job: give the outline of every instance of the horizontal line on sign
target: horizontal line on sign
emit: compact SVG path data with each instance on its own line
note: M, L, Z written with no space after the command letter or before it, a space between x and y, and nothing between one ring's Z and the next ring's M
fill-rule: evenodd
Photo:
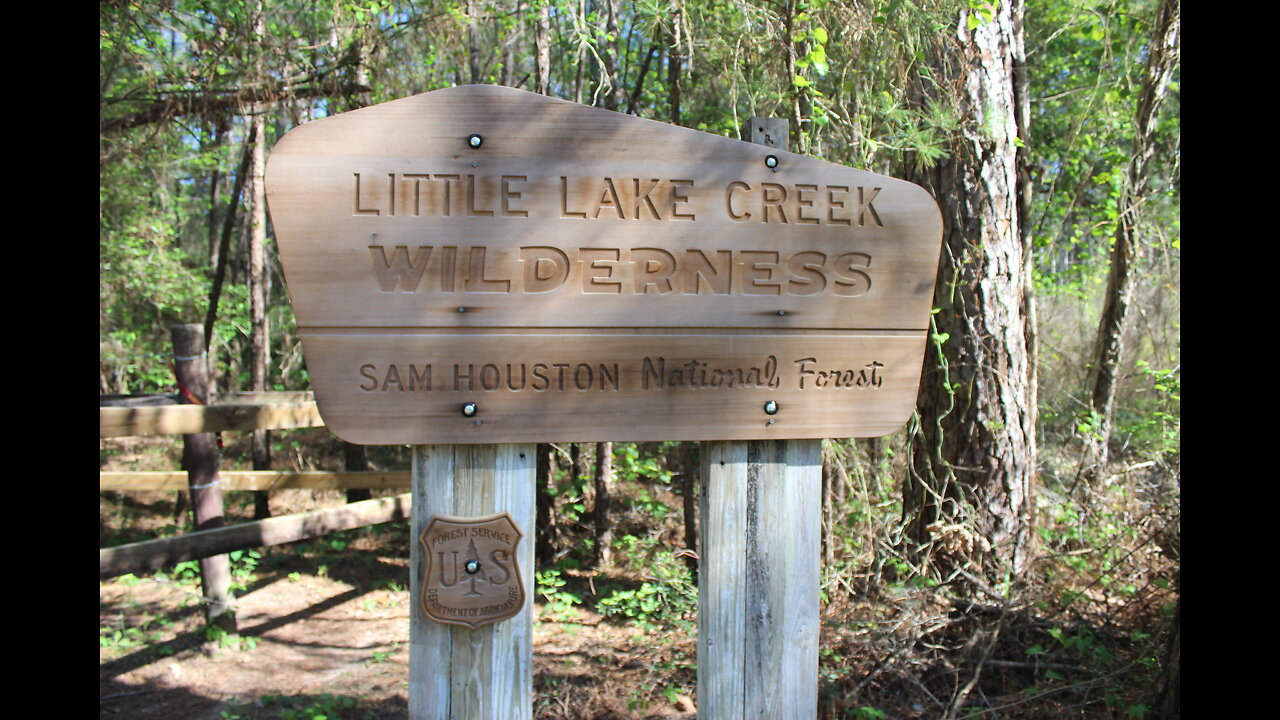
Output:
M298 332L335 335L346 334L371 335L394 334L523 335L561 334L624 335L862 335L913 336L926 332L926 329L874 328L782 328L736 327L695 328L683 327L600 327L578 326L525 327L477 326L460 327L386 326L371 327L315 326L298 326Z

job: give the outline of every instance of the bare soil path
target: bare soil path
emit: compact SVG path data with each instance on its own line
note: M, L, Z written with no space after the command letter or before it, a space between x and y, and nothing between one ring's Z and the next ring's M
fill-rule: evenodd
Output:
M376 720L407 717L409 610L407 529L385 525L382 530L367 529L304 544L267 549L252 572L239 575L248 585L237 597L238 636L211 637L204 631L196 581L167 574L142 578L123 577L100 584L100 717L124 720L317 720ZM535 688L538 718L646 719L694 717L692 700L694 639L664 633L659 638L578 608L569 617L538 602L535 611Z

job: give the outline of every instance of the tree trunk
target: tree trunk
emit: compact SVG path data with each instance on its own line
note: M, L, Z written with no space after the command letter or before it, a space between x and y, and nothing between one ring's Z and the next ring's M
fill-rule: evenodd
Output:
M219 254L220 250L219 239L218 209L221 198L220 196L224 179L219 166L214 166L209 179L208 218L208 254L209 260L208 267L215 268L219 265ZM223 135L221 128L216 126L214 133L213 147L218 147L222 145Z
M508 87L515 87L519 79L516 75L517 69L517 63L515 47L520 38L520 32L518 27L514 26L504 29L500 22L495 26L498 28L496 40L499 44L500 62L500 73L499 84ZM509 14L518 18L521 14L520 2L518 0L507 7L498 7L498 13Z
M691 442L682 442L681 447L682 484L681 482L685 543L685 548L691 553L683 556L696 584L699 565L697 552L699 545L697 523L698 507L695 486L695 470L698 466L693 457L694 450L698 444Z
M822 456L821 479L821 516L820 545L824 564L830 566L834 561L834 552L831 541L833 526L834 498L834 461L828 448L823 447Z
M993 18L970 30L961 16L957 44L934 55L935 73L959 88L958 108L963 118L963 136L951 145L950 157L914 180L932 191L943 213L943 253L936 284L936 336L930 341L918 401L919 421L910 442L912 468L904 484L904 513L912 552L921 560L974 561L990 578L1003 580L1022 571L1027 559L1027 532L1035 455L1032 375L1026 341L1032 334L1025 296L1030 292L1019 214L1016 107L1012 61L1021 45L1021 2L1000 4Z
M670 116L669 122L674 125L681 126L681 78L683 53L681 47L682 42L681 33L681 14L678 8L673 17L673 31L671 37L671 44L668 55L668 88Z
M829 447L824 447L822 453L822 491L823 495L821 541L824 562L828 565L834 564L836 557L835 551L838 543L834 537L835 529L843 522L846 512L850 482L846 462L854 463L855 468L861 467L857 455L857 445L853 444L845 461Z
M607 109L617 111L621 94L618 55L618 44L619 28L617 19L618 11L618 0L603 0L605 7L606 15L605 30L608 36L604 44L604 51L602 55L603 64L604 80L607 87L603 99L603 106Z
M473 0L466 0L465 11L467 19L467 36L469 81L471 85L480 83L481 73L479 56L480 32L478 23L476 19L476 10Z
M1017 39L1012 48L1012 61L1014 108L1019 143L1016 152L1016 189L1019 235L1023 253L1023 275L1025 286L1022 299L1026 333L1027 378L1027 427L1036 428L1038 420L1038 322L1033 281L1035 266L1035 257L1032 233L1033 223L1031 210L1033 194L1031 175L1032 163L1030 156L1031 137L1030 118L1030 93L1024 42L1025 34L1024 10L1026 0L1017 0L1012 13L1013 30Z
M369 44L365 41L361 28L357 26L342 27L336 23L330 29L329 45L337 52L345 45L350 45L347 54L353 58L350 71L353 82L345 91L328 99L329 115L364 107L371 103L371 94L369 90L369 66L371 61Z
M555 451L551 444L545 443L536 445L536 481L537 485L536 508L536 536L535 559L540 567L553 561L556 552L552 517L553 503L553 485L555 466Z
M369 469L367 454L364 446L343 442L344 464L345 470L349 472L363 472ZM372 499L371 490L367 488L352 488L345 491L346 502L351 503Z
M219 528L226 525L218 467L218 454L214 432L183 435L182 469L187 471L194 530L199 531ZM171 327L174 358L173 371L179 389L180 404L207 404L207 357L201 324L187 324ZM225 553L200 559L199 564L206 622L234 634L237 628L229 558Z
M659 54L660 46L659 42L655 39L646 53L639 68L637 78L628 96L627 114L634 115L637 103L643 91L645 80L651 67L653 58ZM655 35L655 38L660 37L660 35Z
M583 474L583 465L581 453L581 443L572 443L570 447L570 482L575 485L581 478Z
M265 253L266 231L266 198L264 178L265 168L266 142L263 116L259 113L253 117L256 140L253 147L252 170L252 217L249 246L249 270L251 349L250 353L251 391L262 392L267 390L267 372L269 364L269 337L266 308L268 295L266 288L267 279ZM253 470L269 470L271 465L269 430L257 430L252 433ZM254 491L255 519L270 517L268 491Z
M550 95L550 74L549 25L550 3L539 3L537 11L535 30L535 67L536 71L535 92L545 95Z
M1154 32L1149 48L1135 120L1134 147L1128 170L1127 183L1118 201L1118 219L1111 256L1107 288L1095 342L1089 376L1089 393L1093 430L1087 439L1086 456L1082 471L1085 478L1092 480L1101 472L1107 461L1119 368L1121 363L1123 338L1136 278L1134 265L1137 258L1136 215L1149 178L1148 163L1154 152L1154 135L1157 117L1171 77L1179 63L1180 0L1163 0L1157 14Z
M613 442L598 442L596 446L596 460L594 476L594 502L593 515L595 543L594 548L595 567L602 570L611 566L611 547L612 529L610 521L610 486L613 474L612 453Z
M792 0L787 0L783 12L783 42L785 65L785 81L791 85L791 106L789 110L789 118L796 131L796 140L797 152L805 155L809 152L811 125L809 121L811 113L811 102L806 89L791 81L798 76L797 59L808 54L807 43L803 40L795 40L795 22L798 16L807 10Z
M1160 720L1180 720L1180 619L1181 599L1179 594L1176 606L1171 634L1166 649L1162 673L1162 678L1158 701L1158 708Z
M871 492L877 493L888 473L885 467L887 456L884 446L885 440L878 438L870 438L867 442L867 456L868 472L871 482Z
M204 326L204 337L207 344L212 345L213 327L216 318L222 288L225 280L230 251L230 240L236 223L242 190L251 168L254 147L256 143L256 125L252 124L237 172L231 199L223 222L214 275Z

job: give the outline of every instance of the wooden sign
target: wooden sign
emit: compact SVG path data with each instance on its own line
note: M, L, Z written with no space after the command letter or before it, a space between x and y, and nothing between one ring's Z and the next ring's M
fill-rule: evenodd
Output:
M355 444L390 444L769 439L879 436L896 430L912 413L921 370L941 238L941 215L929 194L911 183L758 145L497 86L464 86L427 93L307 123L286 134L269 157L266 179L270 212L319 411L334 433Z
M516 548L523 534L506 512L480 518L434 517L420 537L426 567L422 585L421 603L426 615L439 622L477 627L497 622L516 615L524 606L525 592L517 561Z

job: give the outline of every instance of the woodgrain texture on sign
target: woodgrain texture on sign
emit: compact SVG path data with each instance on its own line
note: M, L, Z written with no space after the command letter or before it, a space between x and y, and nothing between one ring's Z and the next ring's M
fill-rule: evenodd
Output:
M922 361L941 235L941 219L932 197L913 184L787 152L501 87L468 86L439 90L303 124L286 135L272 152L267 171L268 198L281 258L320 412L333 432L353 443L379 444L738 439L871 436L892 432L911 414ZM476 402L479 414L465 418L459 408ZM761 409L771 399L780 407L771 417Z

